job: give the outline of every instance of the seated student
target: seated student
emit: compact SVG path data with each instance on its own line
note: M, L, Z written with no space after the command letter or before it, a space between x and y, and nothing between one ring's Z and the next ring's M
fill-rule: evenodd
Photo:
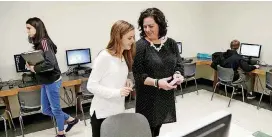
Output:
M245 72L249 72L254 70L255 69L259 68L259 65L249 65L247 61L239 54L238 55L237 49L239 49L240 43L238 40L233 40L230 44L230 48L232 49L229 49L225 52L223 54L224 59L224 63L221 64L222 67L229 68L233 68L234 72L234 76L233 80L234 82L238 82L245 81L245 76L243 73L239 72L238 73L238 68L240 68ZM254 99L255 97L252 92L247 92L247 99Z

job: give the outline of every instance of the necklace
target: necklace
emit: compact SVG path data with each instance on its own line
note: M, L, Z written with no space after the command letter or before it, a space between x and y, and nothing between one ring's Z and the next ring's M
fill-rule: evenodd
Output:
M159 39L160 41L160 46L156 47L152 41L148 39L145 40L148 40L150 43L152 48L153 47L156 51L160 51L165 42L166 42L167 38L168 37L163 37Z

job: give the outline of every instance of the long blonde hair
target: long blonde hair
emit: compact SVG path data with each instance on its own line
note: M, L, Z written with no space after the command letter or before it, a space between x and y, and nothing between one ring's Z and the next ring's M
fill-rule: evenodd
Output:
M108 44L106 49L108 50L111 55L119 57L122 57L122 48L121 41L123 36L129 32L135 29L133 25L125 21L122 20L118 20L120 21L115 22L111 29L110 38L110 40ZM129 50L125 50L123 51L123 55L128 66L129 71L133 70L132 69L133 59L135 55L135 42L131 45L131 49Z

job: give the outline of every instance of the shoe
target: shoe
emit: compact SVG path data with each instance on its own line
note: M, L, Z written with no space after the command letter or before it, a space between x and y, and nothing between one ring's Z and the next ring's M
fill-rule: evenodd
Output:
M234 91L234 93L232 94L237 95L241 95L243 93L240 91Z
M256 96L252 94L247 94L247 99L252 99L256 98Z
M58 135L55 137L67 137L64 135Z
M238 89L236 88L233 94L235 95L242 94L242 92Z
M79 122L80 121L76 118L72 121L67 123L68 125L66 129L65 128L65 132L66 132L70 131L71 128Z

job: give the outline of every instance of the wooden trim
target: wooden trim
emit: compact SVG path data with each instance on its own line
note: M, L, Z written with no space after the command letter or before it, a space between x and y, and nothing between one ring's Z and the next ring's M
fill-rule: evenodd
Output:
M18 94L18 92L22 91L26 92L30 91L39 90L41 87L41 85L35 85L37 86L33 86L22 88L16 88L5 90L1 90L0 93L0 97L13 96ZM86 81L89 79L87 78L84 78L80 79L67 81L63 81L62 84L63 87L67 87L71 86L80 85L81 83L81 81Z
M211 65L212 61L198 60L196 62L197 65ZM266 71L265 73L265 70L260 69L256 69L251 72L252 73L260 75L265 75Z

